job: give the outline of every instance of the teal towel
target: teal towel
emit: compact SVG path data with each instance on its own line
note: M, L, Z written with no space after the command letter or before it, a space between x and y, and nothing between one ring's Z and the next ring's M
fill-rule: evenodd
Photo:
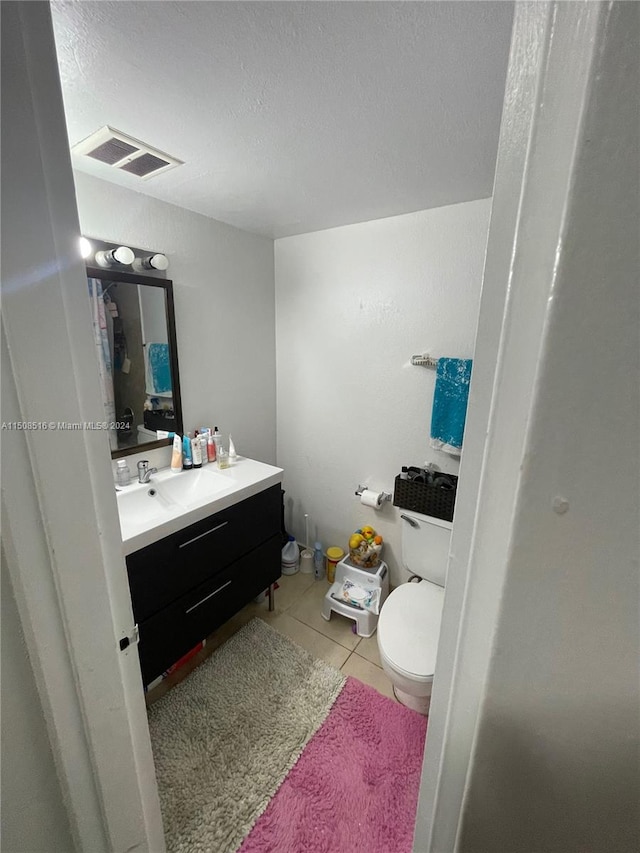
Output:
M148 393L157 394L164 394L172 391L171 375L168 344L164 343L150 343L148 346L148 364L152 389L147 389Z
M472 364L471 359L441 358L438 361L432 412L430 445L433 447L455 455L460 455L464 431Z

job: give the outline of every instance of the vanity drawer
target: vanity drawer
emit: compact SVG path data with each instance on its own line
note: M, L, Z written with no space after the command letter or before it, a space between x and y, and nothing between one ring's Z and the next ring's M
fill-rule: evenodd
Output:
M140 636L139 651L143 682L148 684L237 612L249 601L263 591L280 576L281 540L278 533L250 553L242 557L214 578L201 585L139 625Z
M140 623L206 580L215 578L233 562L280 531L281 490L279 484L209 517L128 556L126 562L135 618Z

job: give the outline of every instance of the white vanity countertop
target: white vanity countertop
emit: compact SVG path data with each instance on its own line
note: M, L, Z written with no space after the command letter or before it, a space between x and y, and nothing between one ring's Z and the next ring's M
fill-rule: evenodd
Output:
M191 524L240 502L282 481L283 469L243 457L239 457L230 468L219 470L216 463L209 463L201 468L174 474L168 467L152 475L149 484L140 484L136 481L116 492L124 554L128 555Z

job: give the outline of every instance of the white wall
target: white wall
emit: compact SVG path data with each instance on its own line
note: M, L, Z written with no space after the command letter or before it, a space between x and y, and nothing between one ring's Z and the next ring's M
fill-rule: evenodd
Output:
M192 430L203 425L218 425L226 442L231 431L238 453L269 463L275 463L275 371L273 241L75 171L75 181L82 234L166 253L171 263L167 275L173 281L180 379L185 429ZM170 464L170 450L148 457L161 457L163 464Z
M369 522L385 537L384 557L390 565L392 585L408 578L401 566L399 511L389 504L379 513L361 506L353 491L361 484L390 493L402 465L421 465L432 460L446 471L457 473L459 461L428 446L435 371L410 364L411 355L427 351L436 356L472 356L491 201L487 199L277 240L275 244L277 370L278 464L284 468L288 530L304 539L303 513L310 513L313 530L324 546L346 546L350 532Z
M2 683L1 700L2 706L1 807L2 815L0 845L4 853L68 853L74 848L63 798L52 755L41 706L12 589L6 568L4 550L1 551L1 573Z

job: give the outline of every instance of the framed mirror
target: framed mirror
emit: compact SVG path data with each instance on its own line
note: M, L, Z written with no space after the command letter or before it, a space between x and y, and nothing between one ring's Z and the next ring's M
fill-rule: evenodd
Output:
M87 280L91 302L94 337L99 365L101 387L112 458L117 458L168 444L169 439L157 439L157 430L183 433L172 282L167 279L87 265Z

